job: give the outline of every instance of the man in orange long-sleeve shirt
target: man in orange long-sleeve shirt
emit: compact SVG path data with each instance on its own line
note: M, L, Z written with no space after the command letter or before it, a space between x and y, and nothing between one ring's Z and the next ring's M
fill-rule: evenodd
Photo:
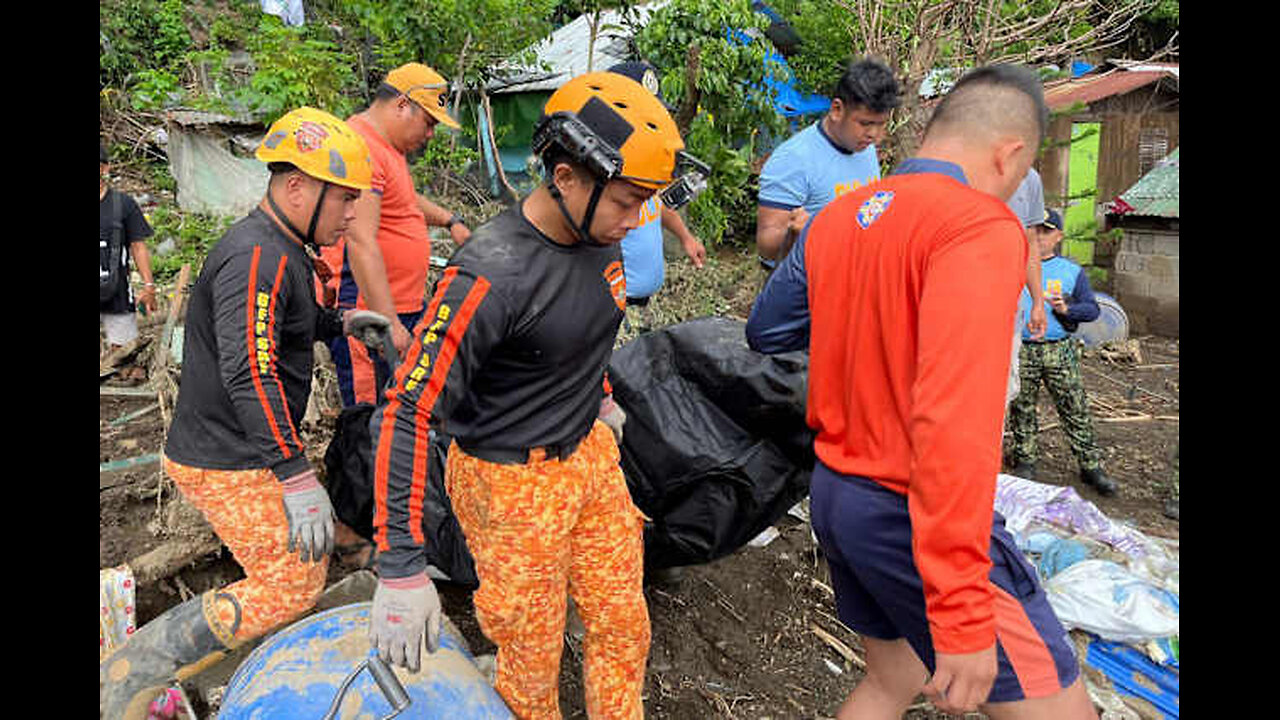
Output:
M934 112L918 153L885 179L839 198L814 217L758 298L746 330L751 347L767 352L810 347L809 423L817 432L810 502L814 529L830 565L839 618L865 638L868 673L839 710L839 718L898 718L920 691L947 713L981 710L993 718L1097 718L1081 683L1075 654L1034 575L993 509L1013 317L1028 258L1021 224L1004 203L1025 175L1042 139L1047 115L1039 82L1026 68L994 66L973 71L958 83Z

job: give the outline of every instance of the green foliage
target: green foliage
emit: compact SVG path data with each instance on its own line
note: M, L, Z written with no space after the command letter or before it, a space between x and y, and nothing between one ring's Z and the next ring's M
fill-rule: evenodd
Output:
M830 0L782 0L771 5L788 21L803 40L795 53L786 60L799 85L811 92L828 94L838 81L845 67L857 49L850 40L856 33L850 24L855 20L852 15Z
M100 3L100 86L125 86L132 73L143 70L171 70L174 65L192 45L192 39L186 25L182 0L116 0Z
M143 69L132 74L129 99L133 108L137 110L159 110L177 103L183 98L184 92L178 78L171 72L155 69Z
M249 39L247 49L251 52L256 68L247 88L239 96L251 109L270 118L275 118L296 107L307 105L323 109L340 117L345 117L355 110L357 105L355 97L356 81L350 59L336 44L320 35L324 30L310 25L296 28L287 26L276 16L263 14L256 32Z
M435 69L454 82L473 88L492 78L496 65L527 49L552 31L549 20L558 0L347 0L341 7L352 24L361 28L378 41L375 72L378 76L406 62L421 62ZM532 61L532 53L526 53L521 60Z
M695 232L706 243L717 243L728 237L741 237L754 219L755 197L747 188L756 135L763 130L777 136L784 131L783 119L773 109L772 100L763 83L766 71L765 56L773 48L762 35L768 19L752 10L748 0L675 0L655 13L636 39L639 54L660 69L662 92L668 103L680 105L674 115L679 118L689 114L687 56L690 47L699 48L699 70L696 81L698 107L685 135L687 150L709 164L712 170L708 188L689 208L688 213ZM730 29L755 35L755 39L730 33ZM770 72L780 72L780 67L770 61Z
M465 127L460 131L452 131L468 138L472 142L464 142L460 137L456 143L448 137L449 131L438 132L426 145L417 158L411 160L411 174L420 187L430 184L439 172L445 171L460 175L468 165L478 160L479 152L475 148L475 132Z
M234 218L182 211L174 206L163 204L156 207L147 218L155 234L148 240L153 275L158 282L165 282L176 276L183 264L191 264L194 277L208 252L234 222ZM174 239L175 249L163 255L157 255L156 249L159 244L170 238Z

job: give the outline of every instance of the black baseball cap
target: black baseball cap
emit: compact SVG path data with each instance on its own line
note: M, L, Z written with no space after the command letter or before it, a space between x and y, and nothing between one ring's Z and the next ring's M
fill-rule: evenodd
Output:
M1044 227L1047 227L1061 231L1064 230L1063 220L1061 216L1056 210L1050 209L1046 209L1044 220L1039 224Z
M641 60L618 63L608 69L609 72L626 76L639 83L656 96L669 112L673 109L665 101L661 93L659 77L657 71L650 63Z

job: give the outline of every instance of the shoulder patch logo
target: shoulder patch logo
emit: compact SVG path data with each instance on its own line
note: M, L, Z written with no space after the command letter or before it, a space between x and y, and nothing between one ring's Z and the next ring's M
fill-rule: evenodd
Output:
M881 191L875 193L862 204L857 211L856 218L860 227L865 230L881 216L889 206L894 196L893 191Z
M620 310L625 312L626 302L626 289L625 276L622 265L620 261L613 261L607 266L603 272L603 276L616 305Z

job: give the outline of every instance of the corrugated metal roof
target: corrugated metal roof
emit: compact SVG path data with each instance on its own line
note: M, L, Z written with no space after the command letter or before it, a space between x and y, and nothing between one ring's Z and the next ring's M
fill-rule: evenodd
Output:
M1045 100L1050 110L1058 110L1072 105L1078 102L1088 104L1105 98L1124 94L1153 83L1165 80L1176 90L1178 86L1178 75L1176 70L1162 69L1143 70L1116 69L1096 75L1087 75L1047 84L1044 90Z
M1130 188L1119 196L1119 202L1112 208L1120 210L1127 216L1137 216L1175 218L1179 218L1179 156L1180 148L1176 148Z
M588 49L590 45L590 16L583 14L555 31L536 45L537 57L533 66L507 66L501 70L508 73L505 79L491 81L487 87L488 92L496 94L557 89L571 78L587 72ZM599 31L594 46L592 69L596 71L606 70L613 65L630 59L628 49L630 33L625 30L612 29ZM669 4L670 0L654 0L646 4L634 8L638 25L643 26L653 12ZM615 10L602 11L597 27L602 28L611 25L623 25L621 13ZM550 65L550 71L540 68L541 62Z

